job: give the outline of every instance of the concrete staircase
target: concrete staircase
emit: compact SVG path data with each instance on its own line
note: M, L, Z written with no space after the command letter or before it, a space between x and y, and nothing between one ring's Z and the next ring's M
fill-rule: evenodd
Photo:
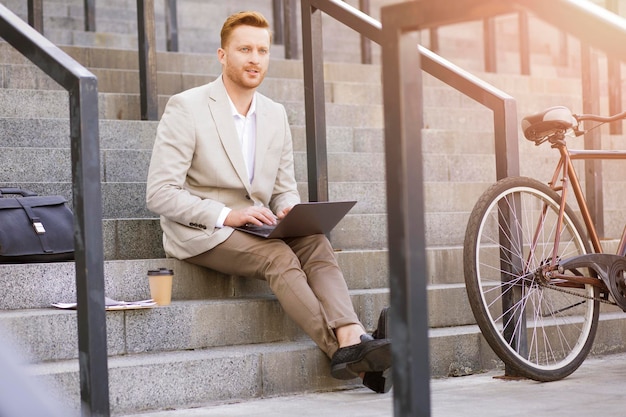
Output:
M157 122L139 121L139 85L133 1L115 0L98 7L98 33L82 33L82 1L76 0L46 2L45 34L98 76L103 198L106 296L116 299L135 300L149 298L146 271L165 266L175 270L172 306L107 314L110 392L112 414L121 415L138 411L282 395L297 392L353 388L359 381L344 382L330 379L328 360L286 316L264 282L223 275L164 257L158 219L144 207L145 179ZM435 377L466 374L502 366L480 335L469 307L463 281L462 246L468 215L479 195L495 180L494 138L491 112L425 74L423 156L415 155L412 161L423 164L426 182L424 201L426 224L431 373ZM356 38L332 43L325 67L329 158L330 199L358 199L358 203L331 235L357 311L368 330L374 330L379 310L388 303L388 283L382 90L379 65L363 66L347 55L345 61L333 60L356 44ZM6 44L0 42L0 186L20 186L44 194L71 195L68 95ZM49 304L75 300L74 263L0 265L0 325L32 364L29 370L54 386L71 409L79 410L76 312L52 309ZM558 103L579 111L581 107L578 78L557 76L546 50L537 51L533 76L478 74L518 99L520 116ZM280 60L280 46L261 91L285 104L292 127L296 157L296 174L302 197L307 197L304 113L301 62ZM212 80L221 71L211 49L167 53L160 46L158 79L160 110L172 94ZM180 2L181 45L216 46L218 26L233 6L199 1ZM612 164L605 170L608 228L611 237L618 237L626 215L617 198L626 186L624 168ZM594 348L595 353L625 351L626 321L622 313L607 308ZM522 174L546 179L554 153L520 141ZM478 36L469 45L451 30L441 37L451 58L472 68L478 66L467 51L481 43ZM271 18L271 1L237 1L237 10L252 6ZM5 3L25 18L25 2L15 0ZM469 24L460 32L463 39L475 30ZM616 147L617 138L606 137L607 147ZM157 24L163 8L157 1Z

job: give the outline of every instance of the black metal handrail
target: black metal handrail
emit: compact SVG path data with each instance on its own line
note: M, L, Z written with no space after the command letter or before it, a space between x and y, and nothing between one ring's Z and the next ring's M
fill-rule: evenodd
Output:
M314 201L328 198L324 82L321 43L321 11L383 46L383 77L385 120L385 147L387 174L387 208L389 239L390 278L394 364L394 405L398 416L430 415L428 328L426 301L425 229L423 215L423 179L421 161L422 101L420 68L494 111L496 170L498 178L519 174L519 164L516 102L511 96L480 80L419 45L419 36L405 35L404 31L416 31L425 14L413 4L408 12L402 4L396 9L390 6L383 9L383 18L387 15L386 27L366 14L339 0L302 0L303 54L309 183L309 198ZM441 10L426 10L435 24L444 19L446 6Z
M109 406L106 323L105 319L101 184L100 179L100 158L98 124L98 93L96 77L0 3L0 36L69 92L69 104L74 221L75 261L76 280L80 384L83 415L96 416L109 416Z
M422 103L420 67L426 71L493 110L496 142L496 173L498 178L518 174L516 104L512 98L477 79L422 48L416 49L419 39L418 29L430 29L436 36L436 28L447 24L482 19L490 34L494 26L488 22L495 16L519 12L518 5L567 33L575 35L585 43L626 61L624 42L605 42L605 39L625 39L624 23L586 1L578 0L516 0L512 2L497 0L455 0L453 5L448 2L408 2L384 7L381 12L382 24L340 0L301 0L309 188L309 197L312 201L328 199L327 180L326 141L321 12L326 13L359 33L383 46L383 74L389 231L390 283L392 298L392 330L394 337L395 382L394 404L399 415L429 415L428 359L425 280L426 275L422 197L423 181L420 164L408 164L407 156L421 154ZM488 49L495 50L493 40L486 39ZM520 26L525 26L524 16L520 15ZM85 0L86 7L94 0Z
M313 201L328 199L326 159L320 159L326 148L324 104L323 69L321 56L315 53L321 42L321 20L313 13L309 12L310 17L318 22L311 24L305 21L305 7L312 9L319 9L380 45L382 41L382 26L380 22L346 3L338 0L304 0L303 5L303 50L311 51L303 55L305 91L305 102L307 129L308 151L318 154L317 159L308 161L309 175L309 198ZM505 137L504 141L496 140L496 172L498 179L517 174L519 170L519 161L517 141L517 121L515 100L511 96L492 86L423 47L418 48L422 58L422 69L466 95L494 111L494 125L497 138ZM315 32L309 36L308 30ZM319 58L312 63L314 56ZM317 180L314 184L312 178Z
M137 0L138 46L139 73L140 85L140 112L142 120L158 120L158 102L156 38L154 4L154 0ZM168 7L176 3L174 2L168 2ZM176 9L170 9L169 13L174 13ZM171 39L169 42L178 42Z

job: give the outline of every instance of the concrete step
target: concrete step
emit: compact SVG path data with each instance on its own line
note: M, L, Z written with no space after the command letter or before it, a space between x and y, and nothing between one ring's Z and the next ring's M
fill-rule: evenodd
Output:
M138 354L109 358L109 384L111 411L114 416L126 412L168 408L179 406L192 406L214 401L232 401L289 394L306 391L343 389L357 386L357 381L341 381L330 378L330 363L320 350L310 342L298 342L263 344L171 352L160 352L156 354ZM78 361L71 361L37 364L30 367L29 372L59 392L62 403L75 412L79 410L79 390Z
M174 301L168 306L139 310L107 311L107 331L108 339L107 352L111 356L152 352L199 349L260 343L271 343L305 339L306 335L286 316L275 298L265 289L255 296L213 298L201 300ZM0 310L0 326L15 338L15 343L20 352L31 362L57 361L77 358L76 311L51 308ZM458 326L475 324L463 284L428 286L429 324L430 328ZM351 290L352 301L362 322L371 331L376 327L377 313L383 307L389 304L389 291L385 288ZM451 299L463 301L455 305L449 304ZM232 323L241 323L237 328L233 327ZM164 332L155 329L170 329Z
M111 311L106 313L108 343L107 351L110 356L128 355L142 353L192 350L231 346L234 350L239 346L250 344L284 342L303 340L307 337L285 314L277 300L272 296L257 295L253 297L224 298L190 301L174 301L168 306L137 310ZM0 326L15 337L18 349L34 363L78 358L76 329L77 325L76 310L45 309L0 311ZM352 299L360 319L372 331L376 326L377 314L385 306L389 304L388 289L351 290Z
M0 89L0 117L19 118L65 118L69 116L69 98L66 91L39 90ZM352 120L357 126L368 127L382 127L382 107L378 105L358 105L326 103L328 119L327 124L335 126L354 126L347 121ZM140 120L140 103L138 94L99 93L99 119ZM299 125L305 125L304 106L303 102L284 102L290 122ZM159 96L159 114L162 113L169 96Z
M380 83L362 83L343 81L327 81L326 86L325 97L328 102L348 104L375 103L382 103L382 88ZM2 88L31 89L62 90L61 86L40 70L32 65L12 64L5 64L0 67L1 72L4 76ZM139 74L137 70L89 68L91 72L98 78L98 91L102 93L119 93L140 94ZM158 72L156 85L159 94L169 96L190 88L205 84L215 79L221 73L217 71L212 73L200 74L173 72ZM302 78L279 78L269 75L258 90L279 102L304 101L304 87Z
M429 333L430 345L430 362L431 376L461 376L488 369L503 369L503 364L493 352L484 339L476 325L431 329ZM592 354L607 354L621 352L626 348L623 337L626 333L626 315L622 312L601 313L598 330L592 350Z
M108 297L120 300L137 300L149 298L146 277L147 270L165 267L173 269L176 276L173 289L173 300L198 300L231 297L250 297L271 295L266 284L253 280L229 277L173 259L161 258L126 260L111 260L105 262L105 292ZM74 262L63 262L51 264L0 265L0 282L5 293L0 303L0 309L8 310L45 308L56 302L71 302L75 299ZM453 292L465 300L463 283L462 246L429 246L426 251L428 276L425 281L429 286L429 301L435 309L431 315L433 326L440 326L443 321L453 325L465 324L469 318L466 307L459 304L450 310L456 313L449 314L438 310L437 304L449 309L451 305L445 305L443 294ZM350 290L369 290L388 287L388 256L386 250L344 250L335 252ZM145 236L139 235L137 241L146 240ZM159 239L151 239L158 244Z
M265 282L235 277L228 277L213 271L170 258L155 258L139 260L116 260L104 262L105 292L108 297L119 300L139 300L150 298L146 275L148 270L166 267L174 270L175 278L172 293L172 300L198 300L237 297L254 297L271 295ZM73 262L58 262L60 263L22 264L0 264L0 282L4 292L0 304L0 310L30 309L45 308L56 302L71 302L75 300L75 271ZM366 290L384 288L388 286L387 252L382 250L356 251L336 251L337 258L349 288L353 290Z
M163 256L159 223L156 215L145 208L145 183L104 183L102 187L103 197L103 227L106 259L142 259ZM384 249L387 244L387 223L385 213L385 200L386 186L383 182L371 183L331 183L329 190L330 200L356 199L359 203L338 225L330 235L337 249ZM470 212L480 195L491 183L438 182L425 184L424 196L426 243L433 246L446 246L462 244ZM624 209L618 205L619 201L615 199L605 205L605 236L618 239L623 228ZM20 186L36 192L41 195L64 195L70 200L70 183L30 183L8 182L0 186ZM617 190L621 193L626 183L607 184L606 191ZM299 184L301 194L305 200L308 194L306 184ZM151 241L136 240L133 236L141 236Z
M69 120L65 118L44 118L0 117L0 148L70 148ZM152 150L158 122L154 121L122 120L111 120L101 119L99 123L99 141L101 150L117 150L122 149L131 150Z
M139 68L137 50L118 49L112 48L59 45L61 49L84 66L95 71L102 71L108 69L124 71L138 72ZM157 71L164 74L177 73L182 77L216 75L221 72L221 65L217 60L215 50L208 53L162 52L157 52ZM359 82L381 84L381 67L376 65L366 65L355 63L326 62L324 66L324 77L327 82ZM267 78L273 78L303 80L302 60L285 60L277 56L272 56ZM0 41L0 61L4 65L20 65L32 67L32 63L7 43Z
M553 105L555 98L555 92L559 92L559 102L574 109L581 106L580 92L573 88L574 82L556 88L549 82L550 90L543 93L538 92L536 88L531 92L520 88L519 80L523 86L529 79L512 76L510 81L502 80L503 76L495 80L494 85L504 85L504 90L514 95L521 105L520 111L524 114L533 112L537 109ZM328 102L348 104L375 103L380 104L382 100L382 87L379 81L373 82L349 80L331 80L326 80L325 98ZM61 87L40 70L30 64L4 64L0 73L5 76L1 85L5 88L61 90ZM137 69L97 68L89 68L98 78L99 92L139 94L139 75ZM167 96L211 81L219 75L221 69L217 68L211 72L193 73L174 71L159 71L157 79L158 93ZM276 76L270 72L259 91L280 102L304 101L304 91L302 78ZM480 107L477 103L441 83L425 82L424 101L426 105L440 107ZM169 59L169 54L163 57ZM279 73L291 71L276 71Z
M162 245L162 233L158 218L123 218L121 219L103 219L102 224L104 258L108 260L127 260L160 258L165 256ZM387 245L386 226L386 218L384 214L378 213L376 214L365 214L347 215L335 228L330 235L331 240L336 250L378 250L385 249Z
M98 75L101 80L101 91L118 91L125 86L136 90L137 86L134 80L138 78L138 57L136 51L64 46L64 50L82 64ZM161 76L159 84L164 84L170 91L179 91L205 82L221 72L221 67L213 52L207 54L173 53L160 52L157 56L157 68ZM514 74L497 74L478 71L477 76L516 96L532 91L528 101L540 94L552 95L561 94L576 97L580 96L578 83L574 82L579 76L534 75L530 77ZM6 43L0 41L0 54L4 72L8 72L4 79L5 86L22 83L26 86L33 84L40 85L44 84L54 88L59 87L47 80L45 75ZM324 75L326 82L369 83L381 86L381 66L331 62L324 64ZM272 58L267 80L286 78L301 82L303 74L301 61ZM424 86L444 87L444 84L429 74L423 73ZM440 94L430 94L437 99ZM425 100L429 101L429 96L425 94Z
M146 258L163 255L160 246L160 228L155 214L145 208L145 183L102 183L105 244L106 259L121 259ZM372 183L356 182L331 184L329 188L330 200L356 199L358 203L353 212L349 213L338 225L331 234L334 243L338 249L381 249L387 246L387 227L385 213L385 199L386 187L383 182ZM426 238L429 245L456 245L462 242L468 217L474 202L489 184L456 183L432 183L425 189L426 217ZM18 186L29 189L41 195L64 195L70 200L71 183L67 182L57 183L39 183L10 181L1 183L2 186ZM157 239L151 244L138 244L132 237L136 234ZM307 184L301 184L300 190L303 198L307 198ZM453 200L445 200L446 195Z
M4 104L0 106L0 117L11 118L68 118L68 94L63 91L8 89L0 89L0 97ZM456 108L429 106L424 109L424 125L426 129L474 131L487 132L493 131L493 120L489 110L475 107L465 108ZM382 106L375 104L362 105L335 103L326 103L327 125L335 127L383 128ZM136 120L140 119L139 94L99 93L99 117L104 120L109 119ZM284 103L291 125L305 126L304 106L301 101L289 101ZM162 112L169 96L159 96L159 111Z
M103 218L110 219L154 218L158 216L145 208L145 182L114 182L101 182L103 202ZM329 184L330 200L357 200L357 205L350 210L350 214L379 214L385 212L385 183L381 181L364 182L360 181L338 182ZM0 183L0 187L17 187L30 190L40 195L64 195L71 203L71 191L72 187L70 182L52 182L4 181ZM298 187L303 201L308 199L307 184L299 182Z
M115 414L180 406L191 406L209 402L243 400L314 390L339 389L356 385L358 381L337 381L329 377L328 359L309 341L246 345L235 347L220 347L187 351L150 353L116 356L109 359L109 371L111 411ZM429 330L430 368L432 377L467 375L489 369L502 369L502 364L490 349L475 326L461 326ZM60 397L71 409L78 410L79 404L78 364L76 360L70 360L30 365L30 372L60 391ZM625 347L626 321L623 313L602 315L592 354L621 352Z
M229 277L176 260L163 258L158 231L158 222L145 220L135 222L154 225L157 232L150 236L128 220L119 222L104 221L105 247L118 249L117 257L109 256L105 264L105 293L111 298L125 300L137 300L149 298L145 275L148 270L163 267L174 269L176 276L173 292L173 300L196 300L234 296L239 297L249 297L270 294L266 284L257 281ZM0 265L0 283L4 291L0 309L32 309L49 307L53 302L70 302L75 299L74 265L71 261L51 264ZM432 326L440 326L443 321L451 325L465 324L469 317L465 305L462 249L461 245L443 246L429 245L426 249L427 276L424 281L429 287L429 301L435 309L431 315ZM350 289L368 290L388 287L388 256L386 250L357 250L337 250L336 255ZM147 251L144 247L152 247L154 252L161 252L153 258L135 259L128 257L137 251ZM606 240L602 243L607 253L614 253L618 240ZM460 303L453 307L444 301L445 297L438 294L455 293L454 299ZM450 314L439 311L437 305L441 305L456 313ZM116 246L106 243L115 239L125 242ZM117 230L111 231L113 225L119 226ZM130 230L123 230L122 225L128 226ZM135 239L127 239L128 234ZM331 236L333 244L337 240Z

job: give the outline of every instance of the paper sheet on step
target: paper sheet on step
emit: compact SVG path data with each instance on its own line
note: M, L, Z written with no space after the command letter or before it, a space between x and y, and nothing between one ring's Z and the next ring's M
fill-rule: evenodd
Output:
M142 309L149 308L156 306L156 302L151 299L136 301L121 301L112 299L108 297L105 297L105 310L109 311L120 310ZM57 308L64 309L77 309L77 303L53 303L52 306Z

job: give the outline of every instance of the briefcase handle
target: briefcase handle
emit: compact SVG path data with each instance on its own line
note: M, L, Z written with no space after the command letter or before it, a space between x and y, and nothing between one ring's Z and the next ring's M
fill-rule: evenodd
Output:
M22 196L23 197L30 197L37 196L37 194L29 190L19 188L5 187L0 187L0 197L4 194L17 194Z

